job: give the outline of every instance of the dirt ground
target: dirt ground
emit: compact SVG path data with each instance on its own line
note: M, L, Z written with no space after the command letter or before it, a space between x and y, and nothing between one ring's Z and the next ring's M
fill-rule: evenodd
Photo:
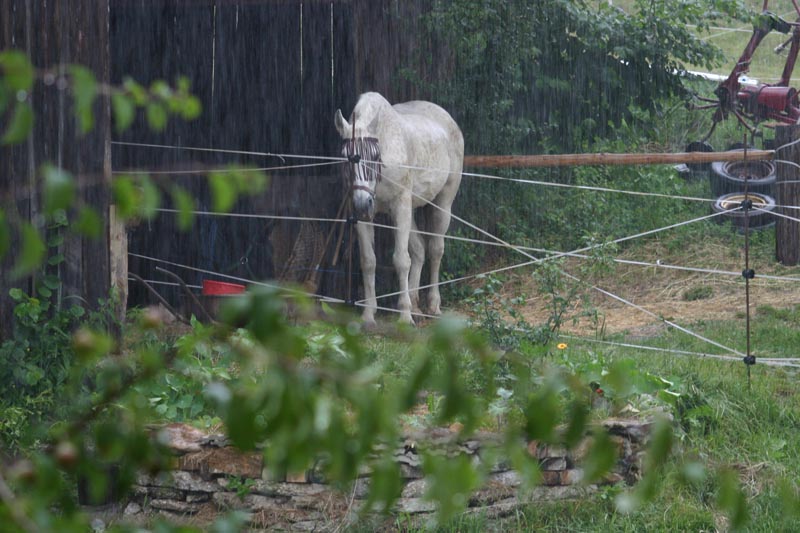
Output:
M561 331L567 333L590 335L603 326L606 333L626 333L631 337L648 337L656 334L665 327L660 317L681 325L690 325L702 320L718 320L745 319L745 280L740 274L744 268L744 252L712 243L693 243L680 250L670 252L658 241L643 247L638 247L621 255L620 259L649 263L654 266L629 265L617 263L612 273L595 280L593 285L646 309L650 314L591 289L591 302L601 318L598 327L585 317L575 325L570 318L580 313L580 307L573 308ZM763 253L750 259L750 268L756 272L756 278L750 281L750 307L753 314L759 307L792 308L800 304L800 268L788 268L775 262L774 257L764 257ZM519 271L504 286L505 296L528 295L521 313L530 324L546 322L548 315L547 298L539 294L538 288L530 273ZM732 275L677 270L659 267L657 263L736 273ZM577 259L571 259L564 264L564 270L577 275ZM767 279L759 276L794 277L795 281Z

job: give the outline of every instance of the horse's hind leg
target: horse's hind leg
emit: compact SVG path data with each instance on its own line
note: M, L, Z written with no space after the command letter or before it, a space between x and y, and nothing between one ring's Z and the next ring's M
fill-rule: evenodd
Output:
M409 294L413 313L421 313L419 303L419 289L421 274L425 258L425 247L423 238L417 231L417 225L412 215L411 227L411 231L409 235L409 250L411 261L411 267L409 277Z
M441 298L439 288L439 273L444 250L444 236L448 230L451 219L451 209L460 181L460 170L456 175L458 179L450 181L435 200L433 205L428 206L429 212L429 227L430 235L427 240L430 272L430 286L428 302L429 312L434 315L441 315Z
M393 261L398 278L399 285L398 310L400 314L400 321L405 323L414 324L411 314L411 302L409 294L409 275L411 268L411 258L409 252L409 237L413 219L412 204L410 195L400 198L392 212L396 228Z

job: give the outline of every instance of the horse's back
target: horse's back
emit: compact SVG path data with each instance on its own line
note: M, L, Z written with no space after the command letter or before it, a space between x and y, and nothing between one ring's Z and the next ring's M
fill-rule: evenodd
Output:
M431 102L417 100L396 104L392 107L396 112L410 121L417 123L414 127L418 128L420 123L424 124L435 125L442 129L440 133L432 129L433 134L439 133L443 134L452 142L459 146L463 155L463 137L460 129L455 121L449 113L439 106Z

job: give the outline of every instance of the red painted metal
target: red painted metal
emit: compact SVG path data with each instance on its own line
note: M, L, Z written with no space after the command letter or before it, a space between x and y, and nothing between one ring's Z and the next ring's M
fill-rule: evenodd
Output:
M715 108L714 123L706 138L710 137L717 123L728 118L730 113L753 134L757 133L758 123L772 121L787 124L796 124L800 118L800 100L797 90L788 86L800 51L800 7L796 0L792 1L798 16L797 22L787 22L777 15L768 11L768 0L764 0L762 12L755 22L752 36L730 74L715 90L716 102L714 106L698 106L699 109ZM753 54L766 36L773 31L787 34L791 33L791 37L775 51L779 52L791 44L780 80L775 84L743 84L740 79L748 72Z
M212 296L225 295L240 294L244 292L246 288L244 285L213 280L203 280L202 294L205 296Z

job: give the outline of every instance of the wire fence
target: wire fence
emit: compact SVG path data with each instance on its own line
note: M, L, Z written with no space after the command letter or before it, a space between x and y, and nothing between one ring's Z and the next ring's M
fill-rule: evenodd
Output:
M419 287L418 290L455 283L512 270L563 257L588 258L587 252L610 243L604 243L565 252L540 249L512 244L461 217L450 214L453 219L482 235L489 240L449 235L437 235L446 238L480 245L506 248L526 257L528 261ZM217 149L151 144L114 142L121 145L180 150L203 151L278 158L284 161L288 159L308 159L325 161L318 163L264 167L256 170L266 171L334 165L346 162L346 158ZM608 193L658 197L683 201L706 202L715 201L705 198L638 191L512 178L488 174L464 173L468 177L505 181L527 185L544 186ZM622 297L592 285L592 290L645 314L675 329L733 355L727 356L698 354L710 358L741 361L742 352L717 342L660 316ZM348 223L351 219L234 213L221 213L210 211L190 211L193 215L206 216L253 218L280 220L307 221L336 224ZM614 257L613 261L617 263L690 272L700 272L711 275L739 276L741 273L696 267L628 260ZM130 256L250 284L277 287L277 285L224 274L131 252ZM700 217L616 239L612 243L619 243L655 234L682 226L728 214L740 208L736 208ZM298 294L327 302L345 303L345 300L301 291L296 289L288 289ZM800 277L763 275L759 278L788 282L800 281ZM164 170L152 172L164 175L198 173L197 170ZM406 188L406 192L436 209L441 207ZM562 269L556 269L564 276L576 282L582 281ZM377 228L397 230L395 226L373 223L367 223ZM399 291L376 296L381 299L399 295ZM182 211L174 209L158 209L159 212L176 214ZM800 219L769 211L771 213L800 223ZM435 233L413 229L416 233L436 237ZM775 365L792 366L780 361L763 360ZM387 307L376 307L381 311L395 312L399 310ZM416 317L436 318L423 313L411 313ZM436 170L405 165L410 170ZM354 302L357 307L367 306L364 300ZM786 209L800 209L800 206L777 206ZM799 166L794 162L780 160L776 162ZM399 183L387 179L396 187L403 187ZM532 253L546 254L537 258ZM144 175L149 171L135 171ZM767 211L755 208L756 212ZM119 174L133 174L120 171Z

